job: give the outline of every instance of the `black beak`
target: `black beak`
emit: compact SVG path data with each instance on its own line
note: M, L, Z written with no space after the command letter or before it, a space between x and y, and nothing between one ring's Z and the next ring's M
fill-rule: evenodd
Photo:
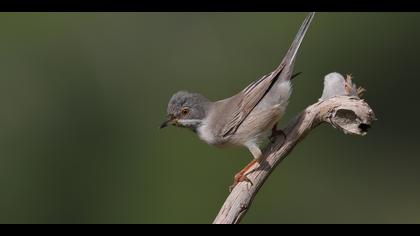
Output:
M167 127L169 122L171 121L169 120L164 121L160 126L160 129Z
M167 120L163 122L160 126L160 129L167 127L169 125L174 123L175 119L176 118L172 115L169 115L167 118Z

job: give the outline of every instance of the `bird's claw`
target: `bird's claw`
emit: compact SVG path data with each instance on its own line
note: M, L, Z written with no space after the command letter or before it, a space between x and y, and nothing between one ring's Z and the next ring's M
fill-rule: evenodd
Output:
M232 191L237 184L241 182L247 182L251 184L252 185L253 185L252 181L246 176L247 175L243 173L239 173L235 175L233 184L230 186L229 187L229 192L233 192Z

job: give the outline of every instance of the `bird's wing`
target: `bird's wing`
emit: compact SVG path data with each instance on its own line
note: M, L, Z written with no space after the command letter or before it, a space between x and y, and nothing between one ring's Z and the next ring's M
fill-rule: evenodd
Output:
M276 81L278 77L273 73L269 75L264 75L263 77L247 86L244 90L241 91L239 95L240 99L236 100L236 104L234 106L232 113L231 118L226 124L223 128L222 132L222 136L225 137L229 136L235 133L236 131L245 119L259 102L269 90L272 84Z
M279 66L274 71L267 75L262 76L259 80L255 81L249 85L237 95L241 99L235 99L234 109L231 113L231 117L223 128L221 133L223 137L227 137L235 133L236 131L245 119L270 89L275 82L279 79L284 80L290 80L296 53L309 26L314 16L314 13L310 13L305 19L300 28L288 51Z

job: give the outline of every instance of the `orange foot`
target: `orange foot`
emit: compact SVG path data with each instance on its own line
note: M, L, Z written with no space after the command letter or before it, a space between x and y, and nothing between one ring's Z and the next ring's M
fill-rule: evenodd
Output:
M230 193L236 185L241 182L245 181L251 183L251 185L254 184L250 181L248 177L246 177L246 173L257 161L258 160L254 159L246 166L234 176L234 181L233 183L229 188Z

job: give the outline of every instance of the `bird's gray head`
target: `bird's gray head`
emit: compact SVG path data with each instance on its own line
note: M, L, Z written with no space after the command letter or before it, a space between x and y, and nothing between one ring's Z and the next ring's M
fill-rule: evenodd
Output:
M205 118L211 103L209 100L200 94L183 91L179 91L172 96L168 104L167 111L167 118L162 124L159 128L163 128L171 124L177 126L190 128L194 131L200 126L203 119Z

